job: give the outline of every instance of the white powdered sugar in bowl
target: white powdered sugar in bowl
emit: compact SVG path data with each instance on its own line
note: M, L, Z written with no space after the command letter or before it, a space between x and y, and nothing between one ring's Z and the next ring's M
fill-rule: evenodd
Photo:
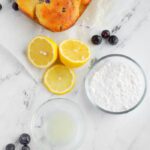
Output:
M140 66L133 60L123 55L109 55L105 57L104 57L97 63L95 65L89 73L87 77L85 82L86 90L88 96L92 103L99 107L103 110L112 113L124 113L129 111L136 107L142 100L145 94L146 90L146 81L144 73Z

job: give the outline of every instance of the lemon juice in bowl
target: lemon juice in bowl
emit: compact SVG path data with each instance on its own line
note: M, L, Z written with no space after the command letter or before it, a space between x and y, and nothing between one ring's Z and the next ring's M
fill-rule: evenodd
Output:
M80 109L77 104L69 100L57 98L58 99L53 99L49 101L48 101L42 105L41 106L34 115L33 118L31 126L32 126L32 132L34 140L38 145L39 147L52 150L72 150L80 146L81 143L83 139L85 132L85 123L83 115Z
M47 123L46 129L46 133L50 142L52 143L50 144L56 145L66 143L68 143L70 140L75 138L77 128L76 123L76 122L71 115L66 112L60 111L60 112L58 111L54 113L50 118Z

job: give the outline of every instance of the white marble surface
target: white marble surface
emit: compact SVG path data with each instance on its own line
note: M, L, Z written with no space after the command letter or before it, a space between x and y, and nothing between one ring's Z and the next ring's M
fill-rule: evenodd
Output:
M20 134L24 132L30 133L30 123L33 113L42 103L51 98L56 96L53 95L46 90L38 79L41 78L42 71L37 70L28 63L25 54L25 48L29 40L34 36L38 34L44 34L49 36L56 40L59 43L62 39L71 38L77 38L85 41L90 45L92 53L92 58L99 58L105 55L115 53L119 53L127 55L139 62L145 71L149 85L150 73L150 43L149 39L150 31L150 0L100 0L93 0L92 4L74 27L67 31L62 33L51 33L38 25L29 19L20 12L16 12L12 10L10 0L0 0L3 5L3 10L0 11L0 140L0 149L4 149L5 145L11 142L15 142ZM90 63L77 70L77 85L73 91L63 97L69 98L78 103L84 112L87 120L87 134L85 139L79 150L127 150L146 150L150 149L150 96L149 87L147 93L147 94L142 104L135 110L127 114L121 115L112 115L104 113L94 108L88 101L84 91L84 77L89 69ZM117 46L110 46L103 42L103 44L99 46L93 46L90 42L90 36L106 28L110 29L119 36L120 42ZM31 143L31 149L40 150L37 143L33 141Z

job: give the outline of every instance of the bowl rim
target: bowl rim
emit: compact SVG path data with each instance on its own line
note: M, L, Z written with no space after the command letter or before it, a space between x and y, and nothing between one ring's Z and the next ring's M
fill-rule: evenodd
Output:
M146 95L147 89L147 80L146 75L143 69L139 63L130 57L122 54L108 54L110 55L106 55L97 60L96 61L92 66L87 74L85 78L84 84L86 96L88 97L88 99L90 102L92 104L97 108L104 112L111 114L117 115L121 114L125 114L129 112L130 112L136 108L141 104L144 99ZM110 57L121 57L126 59L130 61L136 65L140 70L142 74L144 79L144 83L145 85L143 93L141 97L136 105L127 110L118 112L112 111L107 110L99 106L93 102L92 103L92 99L89 97L91 97L88 91L88 77L90 73L94 68L97 64L104 60L108 58L112 58Z

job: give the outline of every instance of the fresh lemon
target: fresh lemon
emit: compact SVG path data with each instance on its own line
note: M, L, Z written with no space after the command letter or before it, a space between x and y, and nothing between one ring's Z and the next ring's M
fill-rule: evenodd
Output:
M78 40L66 40L60 44L59 49L59 53L61 62L67 66L72 67L79 67L83 65L89 60L90 56L90 51L88 46L84 43Z
M28 53L27 51L28 58L33 65L39 68L46 68L53 64L56 60L58 56L58 48L56 43L51 39L45 36L38 36L36 37L29 43L28 48Z
M73 86L74 88L76 78L75 75L74 71L68 67L60 64L56 64L58 65L55 65L48 69L44 75L44 84L48 89L51 92L55 94L56 94L60 95L65 94L72 90Z

